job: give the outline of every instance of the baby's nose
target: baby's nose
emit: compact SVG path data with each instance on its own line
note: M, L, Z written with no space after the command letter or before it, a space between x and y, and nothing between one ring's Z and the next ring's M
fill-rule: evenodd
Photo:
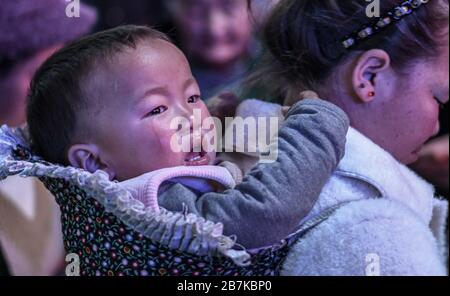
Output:
M176 127L176 131L180 134L186 134L184 135L192 134L194 131L194 116L189 116L185 117L181 116L182 117L178 117L178 121Z

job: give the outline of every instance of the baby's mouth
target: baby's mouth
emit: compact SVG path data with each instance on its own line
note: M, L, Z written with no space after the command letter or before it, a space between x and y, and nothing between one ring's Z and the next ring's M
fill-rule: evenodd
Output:
M186 166L200 166L209 165L210 159L210 158L206 152L202 151L200 152L191 152L186 156L185 161Z

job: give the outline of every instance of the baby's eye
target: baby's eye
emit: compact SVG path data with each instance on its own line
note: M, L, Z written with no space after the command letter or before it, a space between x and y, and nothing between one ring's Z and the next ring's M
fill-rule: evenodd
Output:
M198 95L194 95L190 97L189 97L187 101L187 102L191 104L196 103L202 98Z
M160 106L154 109L146 115L149 116L153 116L158 115L166 111L167 109L168 108L164 106Z

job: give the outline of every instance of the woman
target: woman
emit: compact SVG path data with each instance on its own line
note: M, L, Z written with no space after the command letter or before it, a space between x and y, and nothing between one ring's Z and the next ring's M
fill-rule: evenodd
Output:
M434 188L405 166L417 161L422 145L439 130L438 117L440 106L448 102L449 93L448 44L448 0L410 1L386 0L380 2L381 18L374 20L366 16L367 0L338 1L334 0L282 0L273 12L265 28L265 42L270 54L269 63L261 73L266 82L284 81L283 85L275 85L273 89L279 97L306 89L312 89L347 112L353 127L347 135L346 155L324 189L308 220L323 214L330 209L337 208L330 217L307 233L293 248L284 265L285 275L447 275L446 261L448 250L445 230L448 208L448 202L434 198Z

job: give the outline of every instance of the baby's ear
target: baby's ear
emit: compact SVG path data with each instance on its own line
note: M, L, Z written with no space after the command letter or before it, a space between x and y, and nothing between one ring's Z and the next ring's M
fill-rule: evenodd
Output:
M77 144L70 147L68 151L68 158L70 165L74 167L83 169L91 173L93 173L98 170L102 170L106 172L110 176L110 180L114 178L111 173L108 165L102 162L101 158L99 154L99 150L97 146L92 144Z

